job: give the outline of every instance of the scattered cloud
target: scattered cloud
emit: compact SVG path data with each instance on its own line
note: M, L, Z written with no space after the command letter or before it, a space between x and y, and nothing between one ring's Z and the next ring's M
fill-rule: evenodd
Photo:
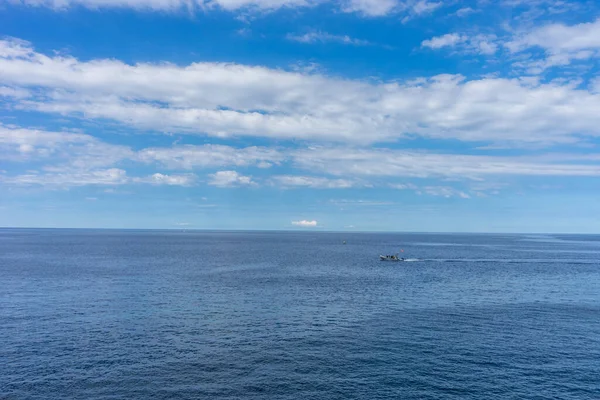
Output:
M196 207L199 208L215 208L219 205L215 204L211 204L204 203L200 204L196 204Z
M96 197L86 197L85 200L90 201L96 201L99 199Z
M266 11L278 9L284 7L305 7L314 6L320 2L317 0L9 0L16 4L22 4L30 6L39 6L48 7L57 10L65 10L73 7L82 6L93 10L109 8L130 8L139 11L165 11L169 12L202 10L207 11L214 9L221 9L229 11L244 10L261 10Z
M429 185L423 186L418 186L411 183L406 184L390 184L389 186L396 189L403 190L409 190L413 191L417 194L420 195L424 194L434 196L444 197L448 198L453 197L458 197L462 198L467 199L471 197L467 192L460 190L450 186L433 186Z
M460 35L456 33L449 33L451 34L446 34L442 36L435 37L431 39L425 40L421 43L422 47L427 47L433 49L439 49L445 47L453 47L457 44L463 42L468 39L464 36Z
M398 5L398 0L347 0L343 3L342 10L345 12L356 12L371 17L382 16L391 13Z
M390 206L395 204L395 203L388 201L361 200L337 199L332 199L329 203L339 206L355 206L359 207L384 206Z
M142 183L148 183L154 185L184 186L190 186L194 184L197 178L194 174L167 175L159 173L154 174L144 178L134 178L132 181Z
M128 177L125 170L115 168L107 169L81 170L78 169L67 171L22 174L15 176L4 176L0 175L0 182L18 185L39 185L43 186L65 188L77 186L96 185L121 185L133 183L146 183L154 185L189 186L195 182L195 176L191 175L165 175L157 173L148 177ZM52 171L51 167L45 169ZM114 188L112 192L106 193L114 193Z
M309 188L336 189L377 186L416 190L412 183L379 182L373 179L380 177L431 178L480 180L487 176L600 176L599 156L592 154L549 154L542 156L516 157L481 155L439 154L432 152L385 149L363 149L345 146L315 146L297 149L281 149L251 146L244 148L220 145L156 147L135 151L125 146L112 145L82 133L44 131L13 126L0 126L0 158L6 163L43 163L42 168L12 176L2 173L2 182L10 184L41 184L53 186L75 186L79 185L141 183L160 185L190 186L197 182L196 175L179 171L220 167L253 168L267 167L263 163L284 168L293 168L322 176L279 174L277 170L265 180L272 185L288 188L303 187ZM223 187L256 185L252 178L232 170L223 170L209 176L211 185ZM121 167L125 165L133 167L135 163L178 170L173 174L157 173L143 177L129 177Z
M427 14L442 6L442 1L438 2L423 0L8 0L13 4L50 8L60 12L76 7L85 7L91 10L98 10L110 8L127 8L143 12L168 12L175 13L184 11L193 13L198 11L207 12L214 10L223 10L231 12L271 12L281 9L304 9L326 4L340 11L348 13L355 13L367 17L380 17L395 13L405 13L407 18Z
M406 15L402 18L401 22L406 23L415 18L420 17L431 14L436 10L443 6L445 4L441 1L437 2L436 1L420 0L414 1L406 1L402 3Z
M472 197L470 195L464 192L448 186L425 186L420 190L424 193L433 196L438 196L447 198L454 197L459 197L465 199Z
M357 182L344 179L333 179L321 177L302 176L284 175L280 175L271 177L272 183L276 185L291 188L305 187L323 189L344 189L358 186Z
M16 162L21 162L50 159L63 162L66 169L73 168L89 169L96 167L107 167L132 156L133 152L125 146L108 144L89 135L70 132L56 132L5 125L0 124L0 160Z
M301 220L297 221L291 221L292 225L303 227L316 227L318 223L317 222L316 220Z
M440 75L408 81L375 82L335 78L313 72L287 71L233 64L197 63L182 67L168 64L142 64L130 65L114 60L95 60L83 62L67 56L48 56L38 53L21 41L0 41L0 82L24 88L36 87L36 96L15 101L15 108L89 119L108 119L140 130L200 134L222 138L241 136L362 143L384 142L417 135L426 138L472 141L536 143L546 145L577 142L586 137L600 136L600 94L558 81L534 84L521 79L493 78L468 79L460 75ZM481 52L491 52L494 48L478 42Z
M361 46L365 46L374 45L370 41L353 38L347 35L336 35L325 32L317 31L315 32L309 32L301 35L295 34L289 34L286 36L288 40L309 44L318 43L337 43L346 45Z
M420 0L413 3L410 9L413 13L417 15L428 14L443 6L443 1L434 1Z
M492 55L496 53L498 49L498 38L492 34L487 35L481 34L471 36L454 33L451 33L425 40L421 44L420 46L436 50L448 47L464 53L487 55Z
M55 173L32 173L13 176L4 176L0 175L0 182L8 184L21 185L25 186L32 185L37 185L63 188L76 186L95 185L121 185L129 182L125 170L114 168L89 171L74 171Z
M407 184L389 184L389 187L394 189L403 190L416 190L418 189L416 185L409 183L405 183Z
M11 97L19 99L24 98L30 97L31 96L31 92L27 90L19 88L15 88L4 86L0 86L0 97Z
M251 186L253 186L256 184L250 176L243 176L235 171L229 170L227 171L219 171L213 174L209 175L210 179L208 183L211 185L221 187Z
M284 156L275 148L259 147L254 146L243 148L236 148L228 146L207 144L200 146L176 146L168 148L151 148L143 149L137 153L136 158L142 162L149 163L158 163L168 168L175 169L187 169L232 166L242 167L255 166L262 168L267 168L282 161Z
M519 53L530 50L539 49L545 51L545 58L541 60L537 58L517 65L527 66L530 71L539 73L550 67L570 65L574 61L600 57L600 17L593 22L581 23L573 25L567 25L559 23L536 27L518 35L504 45L513 53Z
M455 15L459 17L465 17L469 15L477 12L476 10L470 7L465 7L461 8L455 12Z
M424 152L409 152L400 150L380 149L333 148L314 148L297 151L294 155L294 163L297 167L315 172L321 172L336 176L349 176L357 178L384 177L441 178L480 180L487 176L600 176L600 164L586 162L586 156L581 154L567 155L555 155L519 157L465 155L457 154L439 154ZM414 189L410 184L392 184L392 187L400 189Z

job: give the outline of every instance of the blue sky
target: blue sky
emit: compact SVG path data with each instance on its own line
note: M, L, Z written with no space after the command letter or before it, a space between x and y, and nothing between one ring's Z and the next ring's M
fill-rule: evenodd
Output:
M388 0L10 0L0 2L0 226L225 229L278 229L378 231L597 232L600 225L600 73L600 6L593 1L531 0L468 1Z

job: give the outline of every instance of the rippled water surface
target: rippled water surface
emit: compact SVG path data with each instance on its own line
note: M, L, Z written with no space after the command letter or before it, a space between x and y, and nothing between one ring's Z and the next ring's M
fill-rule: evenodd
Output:
M0 398L5 399L267 399L534 399L600 399L600 236L279 233L46 230L0 229ZM401 251L411 262L380 262L377 256Z

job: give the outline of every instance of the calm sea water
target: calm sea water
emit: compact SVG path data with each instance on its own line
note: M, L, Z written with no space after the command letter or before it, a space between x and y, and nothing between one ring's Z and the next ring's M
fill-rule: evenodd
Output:
M0 229L0 399L379 399L600 399L600 236L545 236L400 234L264 233L137 231L36 230ZM412 262L390 263L377 261L379 255L400 251Z

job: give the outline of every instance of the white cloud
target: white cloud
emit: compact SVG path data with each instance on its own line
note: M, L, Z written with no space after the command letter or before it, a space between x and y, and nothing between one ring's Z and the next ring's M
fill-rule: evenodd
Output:
M288 40L297 41L297 42L310 44L315 43L338 43L348 45L359 46L363 46L374 45L366 40L364 40L353 38L347 35L336 35L325 32L317 31L315 32L310 32L300 35L289 34L286 36Z
M464 141L521 142L550 144L575 142L586 136L600 136L600 95L559 82L532 84L519 79L486 78L470 80L458 75L442 75L410 81L373 82L335 78L316 73L286 71L234 64L199 63L183 67L165 64L145 64L129 65L113 60L97 60L83 62L67 57L47 57L23 46L23 42L1 41L0 46L0 82L25 88L33 87L45 94L15 102L15 106L24 109L89 118L107 118L135 128L217 136L257 136L281 139L299 139L362 143L380 142L415 135L438 139L456 139Z
M356 12L372 17L387 15L395 10L400 6L400 2L397 0L346 0L343 4L342 10L346 12Z
M318 224L316 220L300 220L298 221L291 221L292 225L303 227L316 227Z
M426 47L437 50L448 47L458 49L462 53L468 53L486 55L491 55L496 53L498 48L497 39L496 35L484 35L482 34L471 36L454 33L450 33L423 41L421 44L422 47Z
M271 177L272 181L275 185L291 188L298 187L306 187L324 189L344 189L354 187L358 185L357 182L345 179L333 179L321 177L302 176L284 175Z
M158 147L136 151L124 146L110 145L83 133L45 131L0 125L0 158L5 164L22 162L41 163L40 170L14 176L3 173L2 181L7 184L20 184L58 186L145 184L190 186L196 182L196 175L178 171L218 167L266 167L260 163L266 162L275 167L295 168L295 174L279 175L277 169L265 182L287 188L299 187L340 189L355 187L385 186L399 189L422 190L411 183L390 182L388 178L404 178L483 179L489 176L600 176L600 156L593 154L550 154L543 156L513 157L451 154L387 149L363 149L343 146L282 149L256 147L238 148L215 145ZM220 187L256 185L252 178L231 170L224 170L211 175L209 183ZM129 177L121 167L133 163L144 164L178 170L176 174L161 174ZM302 174L307 172L326 176L311 176Z
M458 197L467 199L471 196L464 192L448 186L426 186L420 190L425 193L432 196L438 196L447 198L454 197Z
M154 174L144 178L134 178L132 181L142 183L148 183L154 185L184 186L190 186L196 182L196 176L192 174L169 175L158 173Z
M437 1L421 0L407 0L401 3L401 7L405 12L405 16L400 22L405 23L417 17L420 17L431 14L436 10L444 5L443 1L435 2Z
M240 174L235 171L219 171L213 174L209 174L210 179L209 184L214 186L223 187L248 186L252 186L255 184L250 176L244 176Z
M456 15L459 17L464 17L473 13L477 12L476 10L470 7L463 7L455 12L455 16Z
M316 172L320 172L338 176L363 177L392 177L481 179L487 176L521 175L526 176L600 176L600 167L593 155L587 157L580 154L568 155L516 157L483 156L452 154L439 154L383 149L366 150L342 148L313 148L313 149L297 151L294 155L294 162L297 167ZM408 184L395 184L397 189L414 189ZM596 163L590 163L585 160L592 160Z
M439 49L445 47L453 47L457 44L463 42L467 39L465 36L460 35L456 33L449 33L451 34L446 34L442 36L434 37L428 40L424 40L421 44L422 47L427 47L433 49Z
M179 171L218 167L265 167L264 161L276 169L265 182L287 188L299 187L340 189L355 187L385 186L400 189L418 190L414 184L389 182L389 178L403 177L408 178L482 179L488 176L600 176L600 156L593 154L550 154L542 156L514 157L451 154L387 149L364 149L344 146L324 147L318 146L296 149L282 149L258 147L237 148L220 145L157 147L135 151L127 147L108 144L86 134L69 132L54 132L0 125L0 158L7 166L11 163L41 163L40 170L14 176L3 173L2 182L9 184L36 184L54 186L100 185L142 183L157 185L191 186L197 181L195 175ZM247 186L256 184L251 178L232 170L224 170L211 175L210 184L218 186ZM122 167L136 163L169 168L178 172L174 174L158 174L142 177L127 177ZM278 166L295 169L294 174L278 174ZM326 176L309 176L306 172Z
M218 6L224 9L231 11L246 8L252 8L264 10L272 10L284 7L308 7L316 5L322 2L322 0L203 0L202 2L206 6ZM202 0L195 0L200 1Z
M22 89L3 86L0 86L0 97L11 97L19 99L22 98L26 98L31 96L31 93L27 90Z
M385 201L361 200L334 199L329 202L339 206L349 207L348 206L371 207L369 206L390 206L395 204L393 202Z
M321 1L315 0L8 0L14 3L32 6L38 6L49 7L58 10L63 10L77 6L82 6L90 9L117 8L130 8L141 11L167 11L171 12L183 10L194 10L198 9L209 10L216 8L232 11L243 9L272 10L284 7L303 7L312 6L317 4Z
M0 175L0 182L17 185L38 185L64 188L65 187L92 185L121 185L130 182L124 170L115 168L89 171L80 171L76 170L67 172L34 173L18 175L9 177Z
M128 147L105 143L89 135L70 132L56 132L24 128L0 124L0 160L19 162L42 160L51 158L55 161L63 161L66 168L82 168L87 169L95 167L107 167L132 156L133 152Z
M458 197L466 199L472 197L467 193L458 189L448 186L436 186L430 185L422 186L418 186L411 183L407 184L390 184L389 187L401 190L410 190L420 195L425 194L433 196L445 197L447 198L454 197Z
M164 175L159 173L146 177L128 177L126 171L118 168L100 169L87 170L81 169L66 170L62 169L55 171L51 168L45 168L46 171L42 173L37 172L24 174L13 176L0 175L0 182L7 184L27 186L36 185L63 188L92 185L122 185L134 183L145 183L154 185L189 186L195 182L195 176L191 175Z
M551 24L533 29L518 36L504 45L511 51L517 53L536 48L543 49L546 54L545 60L534 60L530 63L523 63L534 71L541 72L549 67L569 65L573 60L585 60L595 57L600 57L600 18L593 22L576 24L571 26L563 24Z
M417 186L413 184L409 183L404 184L400 184L394 183L396 184L389 184L388 186L391 188L401 190L417 190Z
M411 9L415 14L419 15L426 14L430 13L439 8L444 4L440 1L438 2L432 1L420 0L418 1L412 5Z
M284 156L276 149L264 147L256 147L236 148L228 146L207 144L200 146L176 146L168 148L148 148L140 150L137 154L137 159L142 162L149 163L159 163L171 169L188 169L214 167L235 166L240 167L257 166L261 168L267 168L282 161Z
M405 12L412 16L427 14L442 6L442 1L438 2L422 0L7 0L12 3L40 7L46 7L61 11L80 6L93 10L98 10L110 8L128 8L148 12L154 11L169 12L179 12L183 11L192 12L202 11L206 12L217 9L235 12L240 11L244 12L251 11L268 12L280 9L307 8L323 4L328 4L332 7L343 12L356 13L369 17L378 17L397 12Z

